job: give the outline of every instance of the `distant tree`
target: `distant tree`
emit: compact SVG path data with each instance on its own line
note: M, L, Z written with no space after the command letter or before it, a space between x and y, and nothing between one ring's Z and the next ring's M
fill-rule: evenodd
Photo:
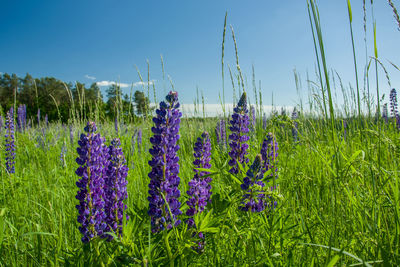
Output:
M137 90L134 94L134 100L137 114L146 116L150 111L150 104L149 100L145 95L143 92Z

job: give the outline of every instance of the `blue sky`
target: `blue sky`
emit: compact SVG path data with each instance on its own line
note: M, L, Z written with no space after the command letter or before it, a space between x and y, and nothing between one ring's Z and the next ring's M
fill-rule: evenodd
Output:
M307 95L306 72L310 72L310 78L315 80L314 70L316 62L305 0L272 1L144 1L3 1L0 19L0 72L15 73L22 77L28 72L35 77L52 76L65 81L77 81L89 84L93 82L117 82L140 85L135 65L140 69L143 79L147 80L147 59L150 64L150 79L155 81L158 99L163 98L164 88L170 89L168 80L163 81L161 68L160 55L164 57L165 71L171 78L183 103L192 103L195 97L196 87L203 91L207 103L218 103L218 94L221 90L221 46L224 15L228 11L228 24L234 28L239 51L239 62L251 90L251 67L254 63L257 84L261 80L264 104L271 104L271 96L273 91L275 105L294 105L298 102L293 74L293 68L299 72L303 80L303 95ZM319 6L328 65L339 73L344 83L355 86L354 71L348 21L346 0L335 1L321 0ZM377 24L378 49L379 57L389 72L393 87L400 89L400 73L389 64L388 60L400 66L400 34L387 1L374 1L374 13ZM352 0L353 22L360 77L365 63L365 54L363 38L363 23L362 0ZM225 63L235 70L235 54L229 27L226 36ZM371 9L367 4L368 33L368 53L373 56ZM232 89L228 72L225 72L226 102L232 102ZM380 72L382 93L388 94L389 88L384 79L384 73ZM400 8L400 1L393 2ZM128 87L123 91L130 93ZM371 77L375 75L371 68Z

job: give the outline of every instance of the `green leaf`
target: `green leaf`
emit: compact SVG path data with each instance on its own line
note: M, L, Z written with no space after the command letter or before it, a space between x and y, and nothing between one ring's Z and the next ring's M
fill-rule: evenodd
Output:
M333 267L340 258L340 257L339 255L335 255L328 264L327 267Z

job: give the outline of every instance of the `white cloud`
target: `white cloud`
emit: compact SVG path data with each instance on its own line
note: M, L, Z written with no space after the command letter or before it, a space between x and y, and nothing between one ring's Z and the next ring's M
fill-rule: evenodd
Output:
M155 81L156 80L152 80L148 82L141 82L143 81L133 83L133 87L142 86L153 85Z
M130 86L129 84L125 83L117 83L113 81L99 81L101 82L96 82L97 85L101 87L104 86L110 86L115 84L121 87L122 88L126 88Z
M91 80L95 80L96 78L96 77L88 75L87 73L84 77Z

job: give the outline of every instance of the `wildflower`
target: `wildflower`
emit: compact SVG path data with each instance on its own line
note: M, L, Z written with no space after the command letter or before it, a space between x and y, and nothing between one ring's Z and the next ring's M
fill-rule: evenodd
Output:
M116 133L118 136L118 119L116 115L115 119L115 123L114 124Z
M15 156L15 152L14 131L13 110L12 106L8 112L7 111L6 118L6 124L5 145L6 148L5 151L6 166L6 170L10 173L15 173L15 160L14 162Z
M179 130L180 118L182 114L179 110L178 93L171 91L166 97L166 101L160 102L159 109L156 110L156 115L153 119L155 126L151 128L154 135L150 139L152 147L149 151L153 158L148 164L153 168L148 175L150 179L149 188L149 209L148 213L151 217L152 232L155 233L165 229L169 229L180 224L180 220L176 217L181 214L179 201L180 193L178 186L180 182L179 174L179 168L177 152L179 149L177 142L179 139Z
M118 236L122 236L122 225L124 213L127 207L123 202L128 196L126 188L127 184L127 180L126 180L128 169L125 158L122 151L120 139L117 138L113 139L109 148L109 162L107 171L107 175L105 179L105 204L106 222L108 226L107 232L115 232ZM126 217L128 219L127 214Z
M76 206L79 213L77 221L82 225L78 228L83 235L82 240L85 244L97 236L103 237L107 226L105 222L106 215L104 211L105 204L104 185L104 180L106 176L106 171L108 167L108 148L104 144L104 139L96 132L97 128L94 122L88 122L87 126L84 129L87 134L81 134L80 140L78 142L79 146L77 149L79 156L75 161L80 165L75 172L81 178L76 184L79 189L75 198L79 200L79 205Z
M246 176L243 180L241 187L245 192L242 200L242 204L239 208L244 211L260 212L260 211L264 210L264 205L263 201L264 195L262 189L265 185L262 180L263 176L262 167L262 158L261 154L258 154L246 174Z
M265 138L263 142L262 147L260 152L263 160L262 166L262 170L263 176L267 171L271 170L271 173L267 177L277 179L278 177L278 169L276 165L278 161L277 162L278 152L278 144L275 137L272 133L268 133ZM264 201L264 207L272 208L276 206L277 202L269 195ZM269 187L270 191L276 190L276 187ZM266 182L270 182L268 179Z
M208 172L201 171L194 169L195 174L193 179L189 183L190 189L186 192L190 196L187 204L189 208L186 213L187 216L192 216L203 211L210 200L212 192L210 183L212 180L209 176L207 178ZM211 168L210 159L211 161L211 143L209 135L206 131L197 140L194 146L194 155L195 159L193 162L195 168L200 168L207 169ZM194 221L191 217L187 222L189 226L194 226Z
M229 153L231 159L228 164L232 167L229 172L233 174L237 174L239 170L238 169L238 164L245 164L249 161L246 157L247 154L248 144L246 143L250 138L245 134L249 132L248 127L249 123L246 95L245 91L239 100L238 105L234 108L234 112L232 115L232 119L230 122L231 126L228 128L232 131L229 137L230 142L229 145L231 149Z
M26 127L26 105L24 104L19 106L17 112L17 122L19 131L24 131Z
M243 211L260 212L266 208L270 209L276 206L277 202L264 190L265 184L262 180L267 171L271 170L271 173L267 177L277 178L277 168L274 166L276 161L278 145L274 137L271 133L268 133L262 144L261 153L257 155L253 163L248 170L241 186L242 190L245 191L240 208ZM274 191L275 187L270 187L270 191ZM266 181L268 184L269 180Z

